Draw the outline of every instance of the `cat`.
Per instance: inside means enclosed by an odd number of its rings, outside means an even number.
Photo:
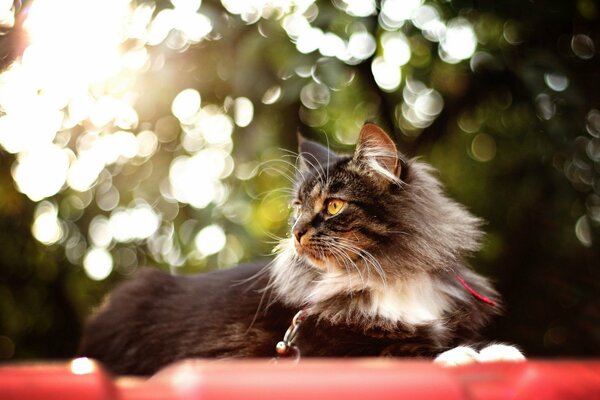
[[[480,340],[480,330],[501,310],[500,297],[488,281],[468,267],[465,259],[480,248],[482,221],[445,195],[432,167],[404,157],[384,130],[375,124],[367,123],[361,129],[354,155],[338,155],[318,143],[301,138],[290,235],[279,243],[275,259],[268,265],[250,264],[193,276],[172,276],[151,268],[143,269],[113,292],[85,325],[79,355],[97,358],[114,374],[150,375],[173,361],[194,357],[235,358],[276,356],[276,347],[297,313],[302,309],[302,321],[298,326],[293,345],[305,357],[394,356],[429,357],[444,365],[502,359],[518,360],[524,358],[517,348],[505,345],[491,345],[479,352],[465,345]],[[291,344],[286,342],[277,346],[284,354]]]

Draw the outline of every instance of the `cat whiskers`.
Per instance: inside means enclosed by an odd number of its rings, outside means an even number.
[[[284,155],[283,157],[293,157],[297,159],[296,164],[286,161],[288,164],[293,165],[297,172],[304,178],[301,170],[296,165],[300,159],[304,160],[313,170],[317,171],[317,177],[322,187],[326,187],[329,182],[329,163],[330,161],[328,157],[326,168],[324,168],[320,161],[313,155],[305,152],[301,153],[296,153],[292,151],[283,149],[282,150],[288,153],[288,155]]]
[[[349,267],[351,267],[355,270],[359,277],[361,282],[361,289],[365,289],[367,287],[364,279],[362,273],[356,264],[345,252],[341,250],[336,248],[335,246],[331,246],[329,250],[331,251],[333,256],[339,264],[341,262],[345,269],[346,269],[349,283],[349,288],[354,288],[352,278],[354,274],[352,269]],[[352,291],[350,293],[352,296]]]
[[[369,252],[355,245],[351,240],[344,238],[339,237],[335,237],[333,241],[335,245],[354,254],[360,258],[364,262],[368,273],[370,272],[371,268],[368,266],[372,266],[373,270],[377,273],[384,287],[384,289],[387,288],[387,277],[385,272],[379,261]]]
[[[298,168],[293,164],[288,161],[282,160],[267,160],[262,162],[253,170],[253,174],[261,175],[268,172],[283,176],[285,178],[293,185],[297,182],[294,176],[290,174],[288,170],[282,167],[277,166],[271,164],[281,163],[285,165],[291,166],[295,171],[299,172]]]
[[[329,138],[326,134],[325,136],[326,142],[326,146],[328,151],[327,156],[327,160],[325,176],[325,182],[328,184],[330,182],[329,177],[329,166],[331,161],[330,158],[331,151],[330,147]],[[322,166],[321,165],[321,170],[323,170]]]
[[[262,175],[264,173],[273,173],[283,177],[290,182],[292,187],[296,184],[296,179],[291,175],[288,172],[285,168],[281,168],[275,165],[269,165],[279,162],[279,163],[288,164],[295,168],[295,166],[287,161],[277,160],[269,160],[261,163],[253,170],[252,174]],[[291,188],[284,188],[272,189],[267,191],[261,192],[256,195],[251,195],[252,199],[261,199],[264,201],[274,194],[279,194],[283,197],[293,198],[295,194],[295,190]]]
[[[264,270],[272,270],[273,267],[283,260],[285,265],[290,266],[301,264],[304,262],[301,256],[298,255],[296,251],[291,250],[292,246],[290,242],[294,239],[286,238],[281,241],[271,252],[276,256],[267,266]],[[264,289],[264,293],[269,292],[269,298],[265,310],[269,308],[273,304],[280,299],[281,293],[278,294],[276,287],[276,282],[275,275],[271,273],[267,284]],[[279,281],[279,285],[285,287],[286,287],[292,284],[290,282],[294,275],[292,274],[278,274],[278,279],[285,278],[284,282]]]
[[[261,279],[265,274],[268,275],[268,279],[264,287],[255,289],[257,293],[261,293],[260,300],[252,320],[247,329],[246,333],[252,328],[258,317],[262,310],[264,316],[268,309],[276,302],[280,299],[281,294],[278,294],[276,290],[276,278],[271,269],[279,262],[284,261],[285,265],[295,265],[303,262],[301,257],[295,251],[291,251],[290,242],[291,238],[280,238],[279,243],[273,248],[272,253],[274,256],[273,260],[256,273],[249,277],[235,282],[232,286],[245,285],[251,284],[248,289],[252,289],[255,283]],[[280,285],[286,286],[290,285],[292,274],[277,275],[280,279],[282,276],[287,278],[287,282],[279,282]],[[277,236],[271,235],[275,238]]]
[[[277,245],[287,238],[279,236],[267,231],[263,232],[270,238],[273,240],[266,240],[263,242],[270,244]],[[276,247],[273,251],[273,253],[281,252],[283,250],[276,250]]]
[[[352,273],[350,267],[355,270],[361,280],[362,288],[366,288],[367,283],[365,281],[364,277],[360,269],[352,258],[343,250],[349,250],[339,243],[334,239],[329,237],[324,237],[326,238],[321,238],[322,242],[328,246],[328,249],[337,261],[341,258],[342,263],[351,279]],[[352,287],[352,282],[350,279],[350,287]],[[367,282],[369,281],[369,276],[367,276]],[[369,271],[367,268],[367,274]]]

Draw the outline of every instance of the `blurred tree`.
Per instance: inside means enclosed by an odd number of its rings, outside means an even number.
[[[0,80],[0,359],[67,357],[73,353],[82,319],[113,285],[140,265],[152,264],[176,273],[196,272],[268,256],[275,237],[287,234],[287,192],[294,152],[296,129],[341,151],[350,150],[364,120],[377,120],[394,134],[404,153],[420,156],[437,167],[451,194],[488,221],[485,247],[473,265],[496,280],[507,302],[507,315],[490,328],[489,337],[518,343],[531,355],[597,356],[600,343],[599,262],[598,227],[600,223],[600,117],[598,91],[598,4],[592,0],[523,2],[514,1],[335,0],[331,2],[304,0],[141,1],[113,0],[89,2],[36,0],[0,11],[0,56],[5,70]]]

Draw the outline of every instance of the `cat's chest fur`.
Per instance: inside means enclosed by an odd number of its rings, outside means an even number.
[[[418,276],[408,279],[402,280],[389,287],[384,287],[371,291],[371,307],[370,311],[372,315],[392,321],[405,323],[411,325],[420,325],[433,322],[438,321],[443,317],[444,313],[450,310],[450,300],[447,295],[439,288],[440,284],[435,282],[428,277],[424,276]]]
[[[424,273],[402,279],[386,285],[380,283],[371,285],[362,282],[356,276],[351,283],[346,275],[334,274],[324,274],[321,280],[315,283],[307,299],[314,304],[318,304],[336,296],[345,295],[352,304],[352,296],[361,296],[365,298],[361,301],[357,302],[354,311],[351,306],[349,311],[357,313],[369,319],[381,319],[393,323],[401,323],[411,325],[420,325],[439,321],[447,311],[451,310],[452,297],[463,297],[461,293],[457,292],[451,294],[444,290],[443,285]]]
[[[335,272],[317,272],[303,267],[290,246],[286,245],[285,249],[279,256],[271,268],[271,277],[276,293],[283,301],[302,306],[323,319],[341,323],[351,321],[370,326],[379,326],[392,328],[397,325],[411,326],[432,325],[442,330],[444,316],[453,309],[456,303],[466,300],[465,292],[449,284],[433,273],[415,273],[384,282],[375,280],[368,276]]]
[[[447,340],[445,320],[451,311],[454,299],[438,287],[437,283],[423,276],[419,276],[396,282],[391,286],[372,288],[368,290],[348,292],[348,286],[342,290],[335,276],[317,283],[311,299],[316,302],[306,306],[306,310],[312,313],[308,320],[302,324],[297,344],[303,354],[309,356],[369,356],[390,355],[401,356],[409,355],[432,356],[447,344]]]

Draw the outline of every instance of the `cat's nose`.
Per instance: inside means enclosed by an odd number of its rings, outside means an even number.
[[[307,231],[307,227],[299,224],[298,224],[293,228],[292,232],[298,242],[300,243],[302,237]]]

